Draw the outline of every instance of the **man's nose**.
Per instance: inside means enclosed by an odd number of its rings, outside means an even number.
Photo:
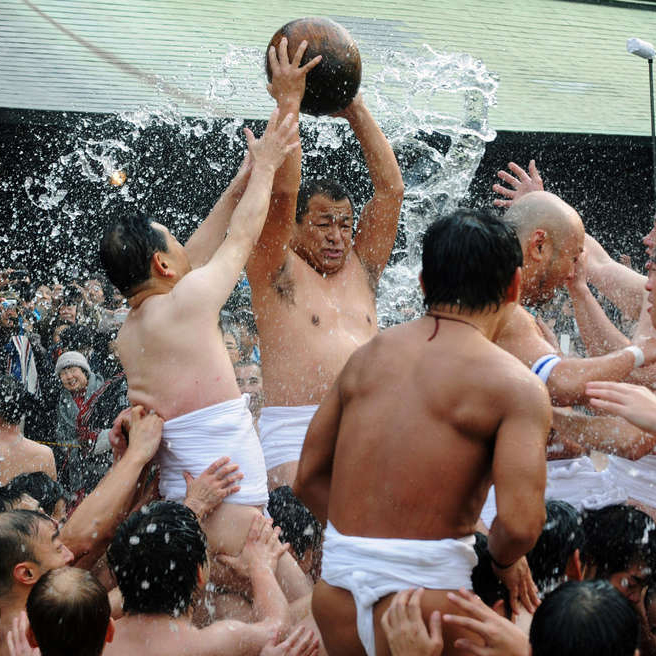
[[[341,241],[341,233],[339,227],[337,223],[333,223],[330,228],[328,232],[328,239],[333,243]]]

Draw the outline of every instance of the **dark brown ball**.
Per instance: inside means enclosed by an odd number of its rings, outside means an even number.
[[[267,48],[266,59],[267,80],[271,81],[271,71],[268,59],[268,50],[272,45],[277,48],[282,37],[286,37],[288,41],[288,52],[291,61],[301,41],[306,40],[308,44],[301,63],[303,65],[318,55],[322,55],[322,61],[306,76],[306,89],[301,105],[301,111],[315,116],[334,113],[344,109],[351,103],[357,92],[361,81],[361,59],[356,43],[346,29],[330,19],[311,17],[294,20],[285,25],[274,34]]]

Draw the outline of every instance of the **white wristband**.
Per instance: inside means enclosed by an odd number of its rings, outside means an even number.
[[[634,363],[634,368],[638,368],[644,365],[645,359],[644,353],[640,347],[633,345],[631,345],[622,350],[629,352],[633,354],[635,362]]]

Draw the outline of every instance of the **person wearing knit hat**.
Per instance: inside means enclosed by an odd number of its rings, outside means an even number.
[[[55,372],[58,377],[60,377],[60,373],[66,368],[77,367],[86,372],[86,377],[88,378],[91,372],[91,370],[88,362],[82,353],[75,351],[66,351],[59,357],[55,366]]]

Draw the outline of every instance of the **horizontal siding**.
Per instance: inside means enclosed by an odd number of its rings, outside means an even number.
[[[263,0],[115,0],[110,3],[75,0],[34,0],[38,7],[74,32],[148,74],[157,76],[203,102],[219,74],[217,63],[228,53],[228,45],[263,49],[273,31],[283,23],[302,15],[324,15],[327,7],[332,17],[347,25],[359,43],[364,62],[364,87],[370,94],[381,48],[411,53],[426,44],[438,51],[470,53],[499,77],[498,104],[490,112],[490,124],[497,130],[649,134],[648,64],[626,53],[625,44],[627,37],[656,37],[656,12],[609,6],[548,0],[442,0],[412,2],[345,0],[320,1]],[[130,111],[163,104],[162,96],[149,85],[108,64],[54,28],[20,0],[0,0],[0,106],[34,109],[103,112]],[[254,56],[238,69],[240,77],[232,88],[216,91],[214,105],[216,113],[263,119],[272,107],[264,88],[261,56]],[[181,112],[192,115],[200,111],[194,103],[181,103]],[[453,111],[453,97],[443,99],[445,109]]]

